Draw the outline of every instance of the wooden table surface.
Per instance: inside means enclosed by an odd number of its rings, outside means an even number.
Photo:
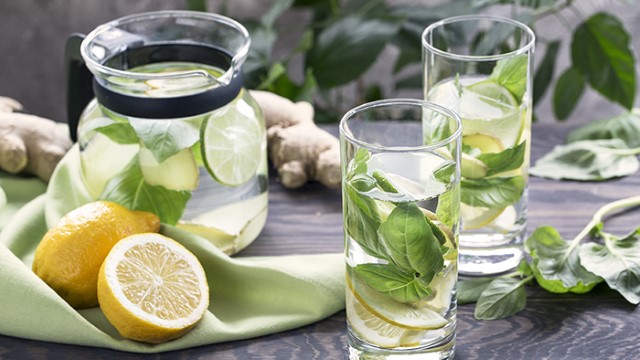
[[[625,301],[619,294],[600,285],[586,295],[560,295],[547,293],[536,286],[527,288],[528,300],[526,309],[518,314],[507,319],[494,321],[478,321],[473,318],[474,305],[459,305],[456,359],[608,359],[640,359],[640,310]],[[345,312],[341,311],[327,319],[299,329],[248,340],[225,343],[154,355],[143,355],[103,349],[58,344],[0,336],[0,359],[296,359],[347,359]],[[299,190],[285,190],[272,178],[270,189],[269,219],[261,236],[243,252],[241,256],[264,255],[299,254],[343,251],[341,201],[339,191],[327,189],[319,185],[309,185]],[[528,233],[540,225],[553,225],[566,238],[571,238],[579,232],[598,208],[608,202],[628,196],[640,194],[640,173],[626,178],[597,183],[563,182],[534,178],[530,179]],[[535,124],[533,130],[532,163],[556,144],[563,142],[569,127],[561,124]],[[640,208],[608,219],[606,230],[616,233],[625,233],[640,225]]]

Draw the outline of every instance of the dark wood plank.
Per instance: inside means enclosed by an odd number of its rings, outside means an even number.
[[[629,304],[619,295],[602,285],[587,295],[550,294],[536,287],[528,288],[528,304],[526,310],[508,319],[493,321],[478,321],[473,318],[473,305],[459,306],[457,359],[634,359],[640,357],[640,310]],[[325,320],[297,329],[254,339],[219,344],[154,355],[145,355],[51,343],[0,336],[0,359],[238,359],[345,359],[347,355],[345,315],[343,311]],[[269,218],[266,227],[258,240],[244,251],[240,256],[299,254],[343,251],[341,193],[312,183],[299,190],[285,190],[272,177],[270,188]],[[576,182],[561,182],[531,177],[529,199],[529,232],[541,225],[553,225],[567,238],[575,236],[598,208],[608,202],[624,197],[640,194],[640,173],[630,177],[598,183]],[[556,144],[561,143],[571,127],[559,124],[535,124],[533,134],[532,162],[536,160]],[[637,209],[607,221],[607,230],[624,234],[640,224],[640,213]]]

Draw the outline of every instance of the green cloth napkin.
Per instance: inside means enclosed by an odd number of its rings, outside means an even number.
[[[57,167],[45,194],[36,196],[43,191],[43,186],[27,185],[30,180],[5,182],[2,186],[8,198],[14,200],[19,192],[22,199],[37,196],[13,215],[0,234],[0,334],[47,341],[110,348],[125,351],[150,353],[174,350],[232,340],[244,339],[296,328],[323,319],[344,308],[344,267],[342,254],[301,255],[293,256],[230,258],[205,239],[163,224],[161,232],[181,243],[196,255],[206,271],[210,289],[210,309],[199,324],[184,337],[160,345],[151,345],[123,339],[105,318],[98,307],[78,311],[72,308],[31,271],[33,253],[44,233],[67,212],[90,200],[80,180],[79,157],[78,149],[75,145]],[[12,201],[6,217],[19,202]]]

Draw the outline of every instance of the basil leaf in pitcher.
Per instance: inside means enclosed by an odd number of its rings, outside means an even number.
[[[149,211],[156,214],[160,218],[161,222],[171,225],[175,225],[181,217],[188,201],[191,197],[191,191],[180,191],[168,190],[161,186],[153,186],[146,183],[140,169],[137,157],[136,156],[123,171],[111,179],[107,184],[99,199],[116,202],[130,209],[135,210]]]
[[[441,271],[444,265],[444,261],[439,241],[434,234],[423,213],[415,203],[400,203],[395,207],[386,220],[379,226],[378,235],[392,262],[406,272],[424,275]]]
[[[137,135],[133,129],[129,124],[125,123],[119,123],[118,122],[105,126],[97,128],[96,127],[96,131],[101,133],[105,135],[115,142],[121,144],[135,144],[139,143],[139,139]]]
[[[193,119],[187,120],[170,120],[172,121],[131,119],[130,121],[131,125],[142,142],[153,154],[156,160],[160,163],[184,149],[190,147],[200,140],[200,127],[199,122]]]
[[[355,272],[367,285],[376,290],[387,295],[394,300],[403,303],[410,303],[418,301],[432,294],[432,290],[428,285],[434,277],[433,273],[422,275],[418,275],[406,272],[391,264],[374,264],[369,263],[357,265],[354,269]]]
[[[496,208],[505,207],[515,203],[521,198],[525,185],[524,180],[522,176],[515,176],[511,177],[505,177],[482,179],[463,179],[461,182],[461,202],[474,207]]]

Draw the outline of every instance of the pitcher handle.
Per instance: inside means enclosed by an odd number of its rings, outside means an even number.
[[[65,69],[66,91],[67,119],[71,139],[77,142],[77,128],[80,117],[84,109],[94,97],[92,85],[93,74],[87,68],[81,55],[80,48],[81,44],[85,37],[83,34],[73,33],[67,40],[65,50]]]

